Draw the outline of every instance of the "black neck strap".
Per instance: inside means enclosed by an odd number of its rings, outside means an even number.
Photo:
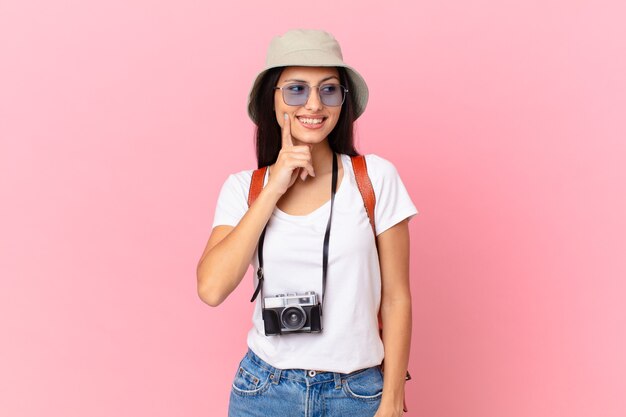
[[[337,183],[338,171],[337,153],[333,153],[332,181],[331,186],[331,202],[330,211],[323,243],[323,257],[322,280],[322,294],[321,298],[322,304],[324,298],[328,263],[329,241],[332,217],[335,196]],[[264,302],[262,288],[264,279],[263,264],[263,245],[267,224],[260,235],[258,247],[258,262],[259,266],[257,272],[258,284],[250,301],[253,302],[255,300],[259,293],[261,293],[261,298],[264,308]]]

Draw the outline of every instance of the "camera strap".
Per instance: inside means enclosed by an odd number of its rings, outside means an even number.
[[[325,233],[323,244],[322,286],[321,302],[322,306],[325,293],[325,289],[328,263],[329,241],[333,209],[336,190],[338,173],[338,169],[337,154],[333,153],[332,181],[331,184],[331,199],[330,212]],[[262,289],[264,279],[263,262],[263,246],[267,223],[259,237],[258,252],[258,262],[259,266],[257,270],[257,274],[258,284],[250,301],[253,302],[260,293],[261,295],[262,306],[264,309],[264,301]]]

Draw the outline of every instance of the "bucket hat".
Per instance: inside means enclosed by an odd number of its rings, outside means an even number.
[[[329,33],[321,30],[301,29],[295,29],[273,38],[267,51],[265,67],[257,75],[248,95],[248,115],[255,124],[257,123],[257,116],[253,107],[254,99],[258,93],[260,81],[268,70],[276,67],[297,66],[309,66],[342,67],[346,70],[349,80],[350,86],[347,86],[353,102],[356,119],[363,113],[366,107],[369,95],[367,85],[363,77],[353,68],[344,63],[340,46],[336,39]]]

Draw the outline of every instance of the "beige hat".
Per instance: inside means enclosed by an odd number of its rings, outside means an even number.
[[[288,31],[284,35],[274,37],[270,43],[267,53],[265,67],[257,76],[249,93],[248,104],[248,113],[253,122],[257,122],[256,115],[253,108],[253,95],[258,92],[258,85],[264,74],[271,68],[290,66],[323,66],[342,67],[346,69],[351,84],[349,88],[355,111],[355,120],[365,111],[368,99],[368,88],[364,79],[357,71],[344,63],[339,43],[335,39],[331,34],[320,30],[306,30],[298,29]]]

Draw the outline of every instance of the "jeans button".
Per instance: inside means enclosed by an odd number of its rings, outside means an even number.
[[[312,370],[308,371],[308,376],[312,378],[313,377],[316,375],[316,371]]]

